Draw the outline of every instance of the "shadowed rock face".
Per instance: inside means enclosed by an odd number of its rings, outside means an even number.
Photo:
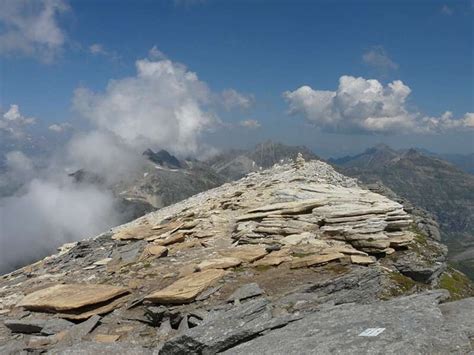
[[[415,218],[397,202],[359,186],[355,180],[338,173],[321,161],[305,162],[301,155],[294,162],[250,175],[157,211],[91,239],[63,246],[57,254],[0,278],[0,321],[6,321],[7,327],[0,326],[0,353],[19,352],[25,349],[67,353],[81,350],[85,353],[131,353],[150,350],[162,354],[237,352],[253,353],[304,352],[316,349],[315,340],[323,353],[333,349],[342,351],[372,346],[374,351],[400,352],[410,342],[418,352],[448,352],[454,349],[469,349],[470,332],[450,326],[466,303],[458,303],[446,308],[446,318],[437,302],[450,296],[447,292],[419,293],[445,285],[459,298],[472,294],[472,285],[455,270],[446,271],[446,249],[417,227]],[[387,328],[370,342],[359,334],[367,328]],[[74,321],[62,331],[53,323],[59,318]],[[418,328],[425,329],[417,335],[411,332]],[[439,338],[432,338],[440,328]]]

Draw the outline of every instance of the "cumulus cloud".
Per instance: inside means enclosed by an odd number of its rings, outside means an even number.
[[[251,119],[247,119],[249,120],[243,120],[239,122],[239,126],[250,129],[257,129],[261,127],[261,125],[259,121]]]
[[[248,109],[254,104],[255,100],[253,95],[240,93],[233,89],[226,89],[221,93],[220,98],[222,104],[227,110],[231,110],[237,108]]]
[[[19,106],[15,104],[11,104],[9,110],[4,113],[0,119],[0,133],[4,134],[10,138],[17,139],[21,139],[26,135],[25,128],[28,126],[32,125],[36,122],[35,118],[31,117],[24,116],[21,112]]]
[[[440,117],[428,117],[416,112],[411,112],[406,106],[406,101],[412,90],[400,80],[395,80],[384,87],[379,81],[360,77],[342,76],[339,81],[339,85],[336,91],[315,90],[308,86],[303,86],[293,91],[287,91],[282,95],[289,105],[289,113],[299,113],[304,115],[310,122],[327,131],[340,132],[381,133],[385,134],[406,132],[417,133],[426,133],[439,132],[451,129],[472,128],[472,113],[467,113],[463,119],[454,119],[451,113],[446,113]]]
[[[89,120],[98,130],[113,134],[130,147],[138,149],[143,149],[150,146],[158,146],[178,154],[188,155],[196,154],[199,149],[199,139],[202,133],[216,122],[217,118],[207,107],[211,99],[211,94],[206,84],[200,80],[196,74],[188,70],[185,66],[166,59],[158,60],[143,59],[136,62],[137,75],[133,77],[110,81],[104,93],[95,93],[85,88],[80,88],[75,91],[74,98],[74,107],[81,115]]]
[[[384,48],[381,46],[373,46],[370,50],[363,54],[362,59],[364,63],[384,73],[389,71],[398,69],[398,64],[393,61],[388,55]]]
[[[43,61],[48,62],[52,61],[60,51],[66,40],[66,35],[63,29],[61,29],[58,23],[58,17],[68,9],[68,5],[62,0],[39,0],[35,1],[23,0],[2,0],[0,3],[0,23],[3,29],[0,35],[0,54],[20,54],[35,57]]]

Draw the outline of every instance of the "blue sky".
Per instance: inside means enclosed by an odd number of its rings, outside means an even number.
[[[84,87],[96,93],[104,93],[110,80],[136,76],[135,61],[149,56],[149,50],[154,46],[174,63],[182,63],[215,93],[230,89],[252,98],[252,104],[230,110],[212,107],[222,122],[199,138],[207,143],[219,147],[246,145],[270,138],[293,144],[306,144],[322,155],[341,155],[357,151],[381,141],[398,147],[419,146],[442,152],[474,152],[473,134],[468,124],[459,124],[466,113],[473,112],[473,4],[467,1],[202,1],[59,1],[67,8],[54,15],[54,23],[63,35],[63,39],[46,50],[54,49],[53,55],[33,43],[31,50],[9,48],[1,50],[0,103],[2,112],[6,112],[11,104],[17,104],[23,115],[36,117],[38,123],[46,126],[64,121],[78,122],[78,111],[71,109],[75,89]],[[331,103],[301,101],[303,92],[295,91],[306,84],[314,91],[325,90],[336,92],[339,80],[344,75],[376,80],[384,87],[395,80],[401,80],[410,90],[400,110],[393,114],[398,123],[375,127],[366,122],[377,109],[370,109],[364,122],[334,113],[342,110],[337,99]],[[333,120],[326,123],[321,114],[314,114],[315,105],[325,106]],[[428,117],[436,117],[431,122],[436,132],[420,132]],[[238,122],[256,120],[260,127],[245,127]],[[453,112],[450,121],[437,120],[446,111]],[[0,31],[12,31],[4,17]],[[295,92],[292,97],[282,97],[285,91]],[[409,111],[408,117],[400,118],[399,112]],[[424,123],[407,124],[405,119]],[[387,115],[377,111],[381,119]],[[0,6],[8,6],[8,0]]]

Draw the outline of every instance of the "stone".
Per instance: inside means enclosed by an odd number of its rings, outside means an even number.
[[[80,341],[88,334],[93,331],[96,326],[100,323],[101,318],[99,315],[95,315],[85,321],[70,328],[66,336],[69,341],[76,342]]]
[[[321,254],[340,253],[350,255],[354,255],[367,256],[368,254],[359,250],[352,248],[349,246],[346,247],[342,246],[334,246],[336,247],[331,247],[321,250]]]
[[[390,247],[396,249],[402,247],[408,246],[409,245],[413,242],[414,238],[414,234],[411,232],[403,232],[405,233],[401,233],[393,234],[389,235],[390,239]]]
[[[206,260],[202,262],[197,265],[197,271],[201,271],[209,269],[225,269],[238,266],[243,262],[240,259],[232,257],[221,257],[223,258],[219,258]]]
[[[168,253],[168,248],[167,248],[163,246],[152,243],[146,247],[143,253],[143,257],[153,256],[156,257],[162,257],[167,255]]]
[[[223,286],[222,284],[212,287],[208,288],[197,296],[195,299],[197,301],[202,301],[207,299],[212,295],[220,290]]]
[[[145,226],[137,225],[139,226],[127,227],[129,228],[124,228],[116,232],[112,237],[112,239],[117,240],[135,240],[144,239],[150,236],[153,232],[150,227],[151,226]]]
[[[28,318],[23,319],[15,320],[5,320],[4,325],[8,328],[14,333],[21,333],[28,334],[39,333],[43,335],[51,335],[59,333],[75,325],[73,323],[63,319],[57,318],[42,319]]]
[[[264,257],[268,253],[264,247],[258,246],[252,246],[242,246],[220,251],[219,254],[229,257],[236,258],[249,263],[253,262]]]
[[[106,265],[111,261],[112,261],[112,258],[105,258],[100,260],[99,260],[93,263],[93,265],[101,266]]]
[[[30,310],[43,311],[67,311],[108,301],[118,296],[128,293],[127,289],[115,286],[99,284],[60,284],[33,292],[24,297],[17,305]]]
[[[308,232],[304,232],[300,234],[295,234],[289,235],[283,238],[281,241],[282,244],[291,245],[295,245],[303,243],[309,243],[309,239],[314,239],[314,235]]]
[[[294,269],[299,268],[308,267],[325,263],[332,261],[338,260],[344,258],[344,254],[340,253],[333,253],[329,254],[320,254],[312,255],[300,258],[295,258],[290,264],[290,268]]]
[[[154,241],[154,244],[161,246],[167,246],[172,244],[184,242],[186,237],[185,234],[181,233],[175,233],[163,239],[158,239]]]
[[[316,199],[312,199],[310,200],[304,200],[288,202],[278,203],[267,205],[249,210],[247,213],[265,212],[272,211],[279,211],[296,210],[302,213],[306,211],[309,211],[316,207],[325,205],[327,202],[326,200]]]
[[[115,309],[120,307],[126,304],[131,299],[131,295],[126,295],[106,302],[99,305],[86,306],[86,307],[66,312],[57,313],[57,316],[66,319],[70,320],[77,321],[85,320],[93,316],[98,315],[103,315],[109,313]]]
[[[169,286],[161,290],[155,292],[145,297],[145,299],[155,303],[168,304],[180,304],[192,302],[197,296],[207,288],[220,279],[227,273],[223,270],[213,269],[203,271],[194,273],[178,280]]]
[[[367,265],[375,263],[375,261],[372,257],[368,256],[356,255],[351,255],[350,257],[351,263],[356,264],[363,265]]]
[[[258,260],[253,263],[254,266],[277,266],[285,262],[291,261],[292,257],[290,256],[291,252],[291,250],[287,248],[284,248],[277,251],[272,252],[261,259]]]
[[[226,302],[231,302],[240,301],[258,296],[262,295],[264,292],[259,286],[257,283],[251,283],[249,284],[243,285],[233,292],[231,296],[230,295]]]

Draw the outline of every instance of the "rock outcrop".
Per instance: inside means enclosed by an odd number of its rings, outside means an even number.
[[[446,283],[446,249],[419,229],[414,217],[400,203],[360,187],[357,182],[338,173],[321,161],[306,162],[300,155],[294,162],[249,175],[238,181],[226,184],[150,214],[91,239],[62,246],[59,253],[2,277],[0,283],[0,354],[27,351],[59,353],[109,353],[210,354],[219,352],[240,353],[303,353],[316,349],[323,353],[338,349],[342,351],[405,352],[409,344],[418,353],[469,351],[472,337],[469,326],[458,328],[453,327],[469,304],[469,300],[438,305],[449,297],[449,292],[429,291]],[[472,295],[472,284],[465,282],[455,298]],[[450,272],[450,293],[464,276]]]

